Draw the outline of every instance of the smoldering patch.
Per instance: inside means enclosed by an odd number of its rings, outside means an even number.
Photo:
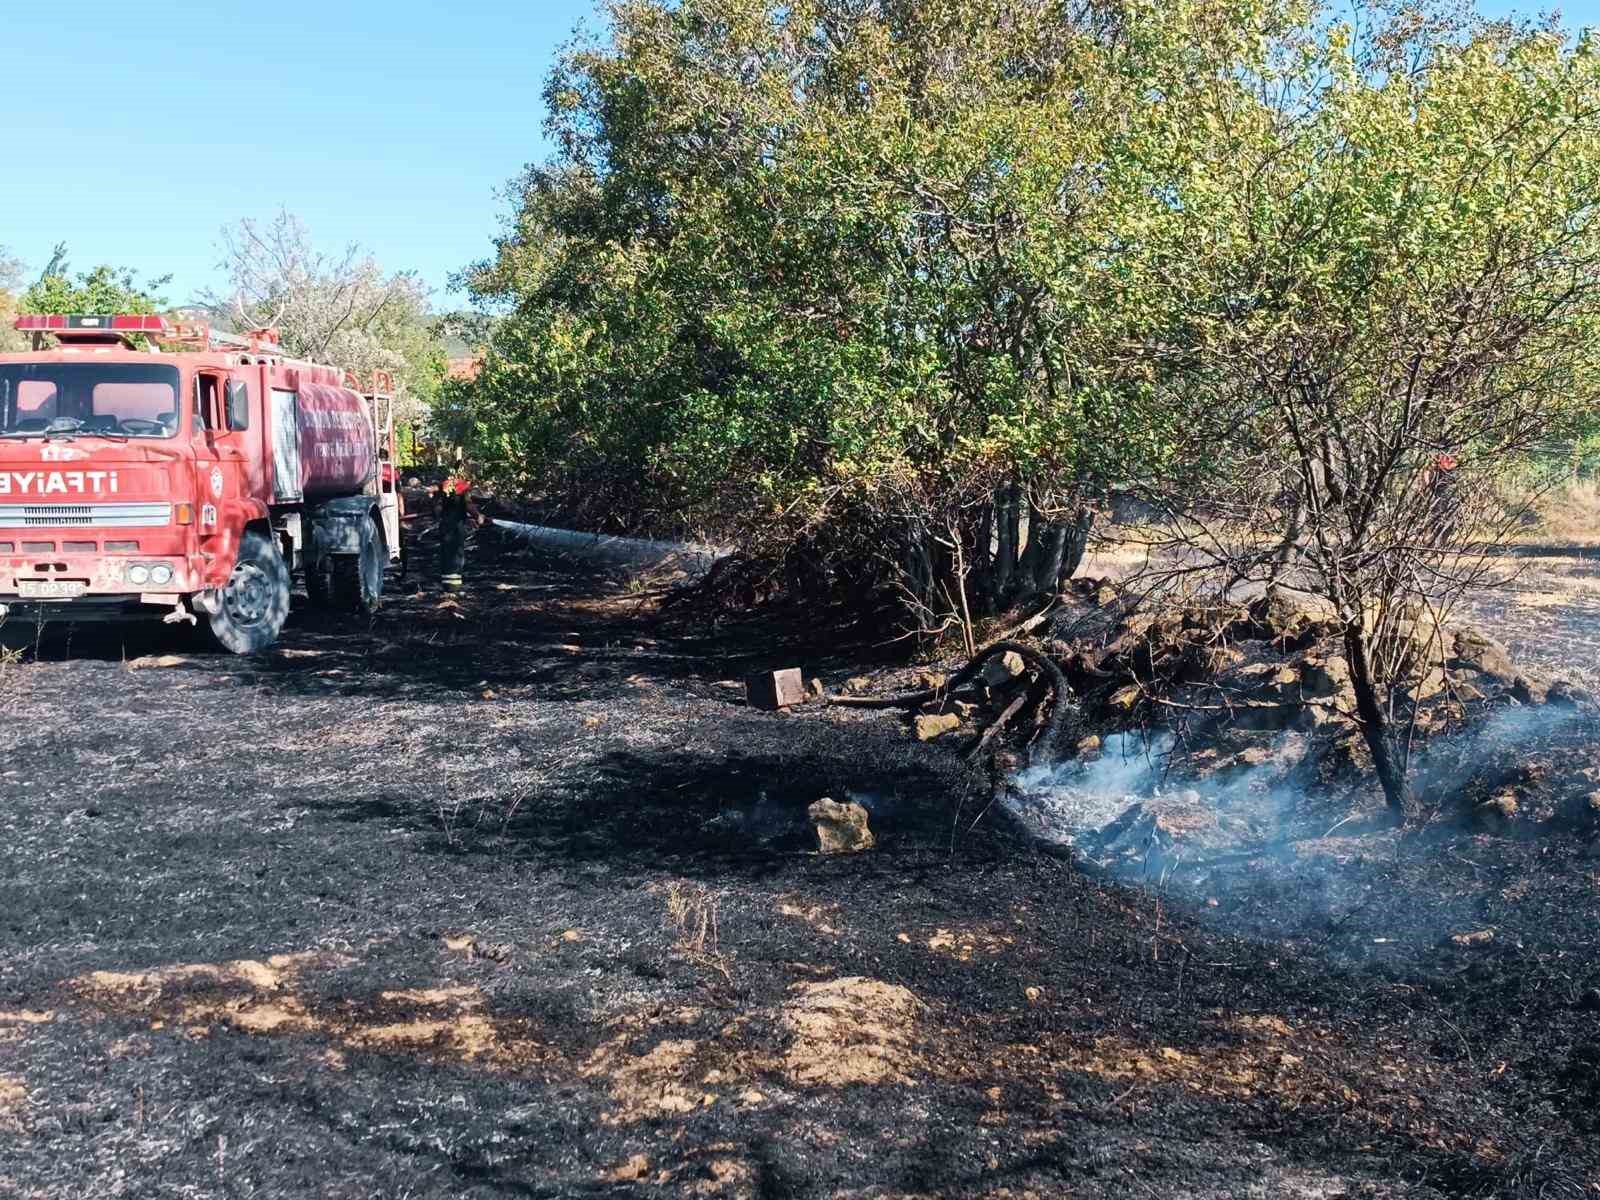
[[[1318,829],[1310,824],[1320,810],[1313,800],[1317,746],[1312,736],[1293,731],[1276,734],[1268,742],[1228,753],[1184,746],[1171,734],[1111,734],[1095,756],[1018,771],[1001,796],[1010,813],[1042,841],[1071,846],[1085,859],[1118,878],[1140,883],[1172,881],[1207,886],[1230,873],[1266,862],[1321,858],[1333,833],[1369,833],[1384,827],[1382,807],[1354,813]],[[1409,764],[1415,789],[1426,801],[1442,808],[1493,775],[1500,760],[1527,774],[1532,744],[1567,732],[1585,718],[1574,707],[1510,706],[1456,735],[1438,737],[1418,747]],[[1502,796],[1489,798],[1503,815],[1516,815],[1517,803]]]
[[[1305,750],[1299,735],[1283,734],[1272,747],[1238,756],[1202,779],[1185,779],[1179,772],[1176,739],[1169,733],[1147,738],[1127,732],[1107,737],[1099,756],[1025,770],[1014,777],[1003,798],[1010,812],[1037,836],[1057,845],[1070,845],[1086,859],[1120,877],[1139,880],[1164,879],[1181,865],[1192,868],[1234,855],[1259,853],[1282,836],[1300,798],[1293,774]]]

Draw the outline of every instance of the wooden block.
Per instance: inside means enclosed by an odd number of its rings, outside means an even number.
[[[806,699],[804,679],[799,668],[757,674],[747,677],[745,684],[747,702],[751,707],[774,711],[800,704]]]

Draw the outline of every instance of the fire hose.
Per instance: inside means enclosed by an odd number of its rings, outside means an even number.
[[[638,566],[655,566],[673,559],[701,571],[726,554],[726,550],[704,545],[612,536],[492,519],[492,524],[521,541],[542,550],[621,565]]]

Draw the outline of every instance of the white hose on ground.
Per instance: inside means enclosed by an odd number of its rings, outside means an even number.
[[[540,549],[608,563],[633,566],[653,566],[674,559],[690,569],[705,570],[728,552],[724,549],[696,544],[616,537],[494,519],[492,523],[518,539]]]

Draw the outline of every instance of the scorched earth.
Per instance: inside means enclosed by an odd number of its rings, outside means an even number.
[[[531,559],[482,560],[472,592],[458,603],[418,591],[358,630],[299,615],[279,649],[250,661],[198,652],[169,635],[58,638],[2,676],[0,702],[0,1197],[995,1196],[1600,1196],[1600,968],[1595,917],[1600,864],[1577,838],[1513,838],[1463,830],[1365,834],[1247,864],[1210,894],[1111,883],[1025,836],[944,743],[918,743],[896,714],[806,706],[784,715],[748,710],[731,678],[797,663],[832,686],[863,672],[899,679],[866,651],[813,652],[775,621],[718,627],[662,615],[658,599]],[[865,804],[878,845],[858,855],[819,856],[805,809],[823,796]]]

